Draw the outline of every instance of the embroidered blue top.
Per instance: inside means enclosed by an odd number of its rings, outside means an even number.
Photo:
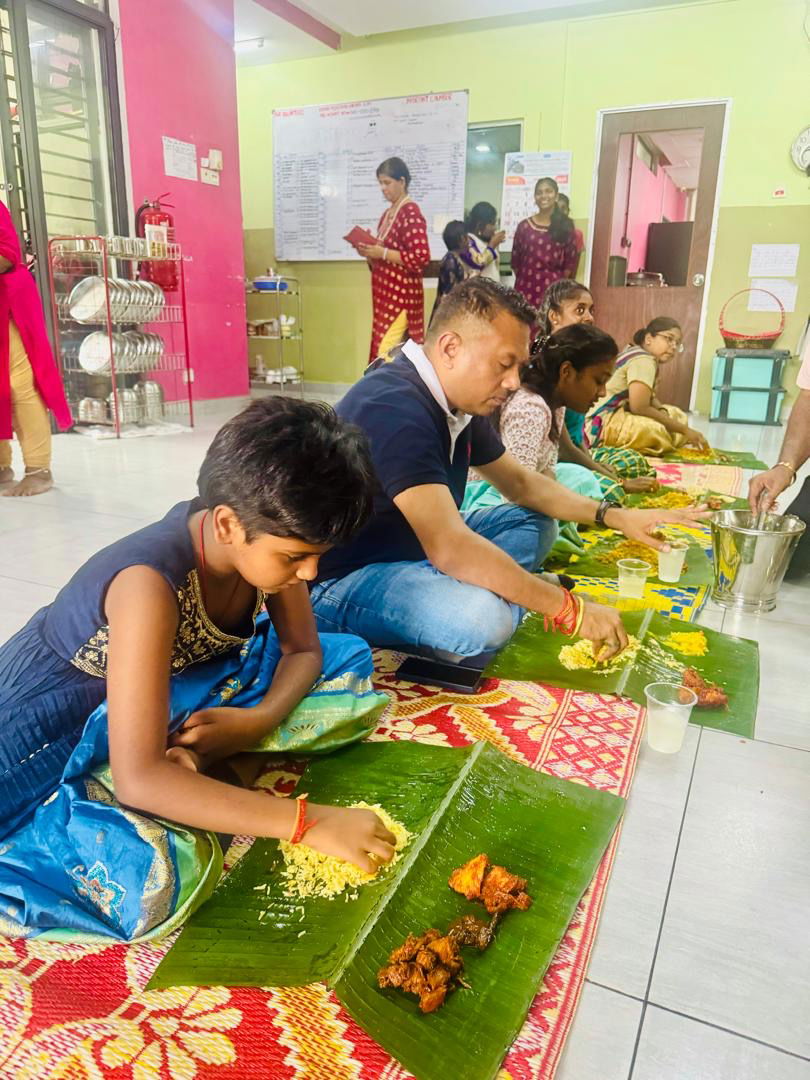
[[[51,604],[37,612],[22,629],[0,648],[0,836],[12,823],[16,809],[51,791],[81,734],[86,718],[105,699],[108,631],[104,609],[107,589],[118,573],[132,565],[150,566],[163,576],[176,594],[180,617],[170,663],[175,674],[189,666],[222,655],[241,646],[254,634],[253,622],[244,627],[244,637],[224,633],[206,616],[187,519],[201,505],[197,499],[176,504],[163,519],[119,540],[91,557],[62,589]],[[258,592],[254,620],[265,598]]]
[[[149,566],[162,575],[176,594],[180,618],[172,655],[172,671],[176,673],[190,664],[211,658],[243,643],[253,633],[253,625],[247,625],[243,637],[223,633],[208,617],[204,608],[191,537],[187,525],[189,516],[201,507],[199,499],[176,504],[164,518],[116,542],[94,555],[81,567],[44,612],[42,627],[43,640],[61,657],[88,674],[103,678],[106,674],[106,656],[108,635],[104,607],[107,589],[119,572],[133,565]],[[261,608],[264,597],[258,594],[254,617]]]

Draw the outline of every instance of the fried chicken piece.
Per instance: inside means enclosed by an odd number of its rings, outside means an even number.
[[[432,1012],[440,1007],[449,991],[454,989],[463,965],[456,940],[449,936],[443,936],[437,929],[431,929],[421,936],[409,935],[403,945],[391,951],[389,964],[378,971],[378,984],[380,988],[394,988],[418,996],[421,1012]]]
[[[407,978],[401,983],[401,989],[407,993],[411,993],[417,996],[421,995],[429,990],[429,985],[422,969],[417,964],[411,964]]]
[[[409,975],[411,965],[407,963],[397,963],[386,966],[380,969],[378,973],[378,985],[382,988],[391,987],[396,988],[400,988]]]
[[[492,866],[484,882],[482,893],[482,899],[487,911],[491,914],[501,913],[514,908],[525,911],[531,904],[531,899],[525,891],[526,880],[511,873],[503,866]]]
[[[458,950],[458,947],[452,938],[445,936],[431,943],[428,947],[438,958],[440,962],[452,971],[456,971],[460,970],[462,963]]]
[[[469,900],[478,900],[481,896],[481,890],[485,874],[489,865],[489,860],[486,854],[482,853],[470,860],[461,867],[453,871],[448,882],[450,888],[463,895]]]
[[[494,929],[493,923],[487,923],[471,915],[464,915],[455,920],[449,927],[447,936],[451,938],[460,946],[473,946],[481,950],[486,949],[493,939]]]
[[[409,934],[404,943],[390,954],[389,961],[392,964],[396,964],[411,961],[423,946],[425,935],[417,937]]]
[[[706,708],[719,709],[728,707],[728,696],[719,685],[707,681],[693,668],[686,668],[683,673],[682,680],[682,685],[696,694],[698,706]]]
[[[440,986],[435,989],[427,991],[421,994],[419,1002],[420,1011],[423,1013],[430,1013],[437,1010],[443,1004],[447,994],[448,990],[447,986]]]
[[[724,691],[718,686],[709,686],[698,699],[698,702],[701,707],[719,709],[728,707],[728,697]]]
[[[426,971],[431,971],[439,961],[435,952],[428,947],[425,947],[420,949],[415,958],[415,962]]]
[[[441,986],[445,986],[449,984],[453,976],[449,969],[442,966],[438,966],[427,974],[426,982],[431,989],[435,989]]]

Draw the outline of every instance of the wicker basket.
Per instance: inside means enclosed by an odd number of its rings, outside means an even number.
[[[779,298],[768,290],[756,287],[739,290],[729,298],[723,306],[719,318],[719,328],[726,347],[736,349],[772,349],[783,332],[785,324],[785,310]],[[778,306],[780,314],[779,327],[773,331],[760,332],[756,334],[747,334],[730,330],[726,327],[724,319],[729,303],[738,297],[750,292],[760,292],[770,297]]]

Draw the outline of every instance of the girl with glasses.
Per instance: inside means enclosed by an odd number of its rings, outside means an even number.
[[[605,398],[593,406],[587,415],[586,426],[592,446],[628,447],[648,456],[660,456],[684,445],[691,445],[706,451],[710,446],[702,434],[688,425],[686,415],[678,406],[661,404],[655,393],[660,365],[671,362],[683,352],[681,327],[674,318],[659,316],[637,331],[632,341],[618,357],[613,374],[607,384]]]

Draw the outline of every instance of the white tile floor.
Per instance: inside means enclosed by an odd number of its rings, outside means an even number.
[[[710,606],[702,617],[705,624],[760,641],[762,689],[756,739],[749,740],[692,727],[682,753],[671,758],[642,750],[582,1000],[558,1073],[558,1080],[810,1080],[810,705],[804,682],[810,638],[810,584],[784,586],[776,612],[760,618],[732,616]],[[94,550],[160,516],[171,504],[193,494],[197,467],[214,431],[225,415],[209,414],[193,434],[98,444],[71,434],[55,440],[56,489],[32,500],[0,500],[0,642],[17,630]],[[775,461],[784,430],[732,425],[701,425],[722,448],[755,450],[767,462]]]

